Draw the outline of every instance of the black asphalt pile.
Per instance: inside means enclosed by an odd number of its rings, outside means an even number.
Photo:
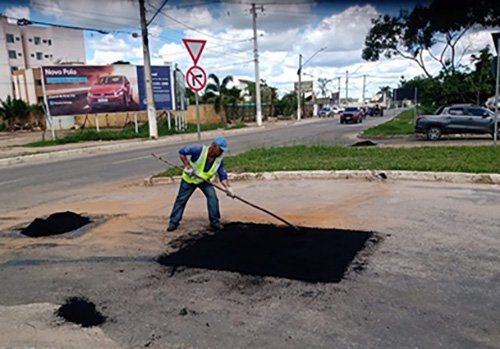
[[[230,223],[223,230],[211,235],[205,234],[194,240],[189,240],[182,244],[180,249],[173,253],[161,255],[157,260],[161,265],[172,267],[188,267],[222,271],[227,271],[256,276],[269,276],[303,281],[308,282],[337,283],[341,281],[348,268],[360,250],[367,246],[369,241],[374,243],[378,240],[373,232],[332,229],[325,229],[301,227],[298,234],[293,228],[260,224]],[[356,270],[360,270],[358,261]]]
[[[61,234],[75,230],[91,222],[89,218],[70,211],[65,212],[58,212],[51,215],[46,219],[37,218],[21,231],[22,234],[29,237],[41,237]]]
[[[90,302],[86,299],[78,297],[73,297],[66,299],[65,303],[56,311],[56,315],[60,316],[67,321],[80,325],[83,327],[88,327],[97,326],[102,324],[106,321],[106,317],[99,312],[96,308],[94,303]]]

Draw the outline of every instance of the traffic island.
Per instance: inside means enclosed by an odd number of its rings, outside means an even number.
[[[169,268],[172,274],[183,268],[198,268],[210,270],[235,272],[246,275],[275,277],[314,283],[339,283],[350,269],[356,272],[363,270],[366,264],[367,253],[362,254],[362,250],[371,251],[373,246],[380,241],[380,235],[374,232],[336,229],[323,229],[307,227],[301,227],[299,232],[289,227],[262,224],[240,223],[242,222],[227,224],[224,229],[215,233],[205,232],[196,236],[177,240],[173,244],[178,250],[172,253],[162,255],[157,259],[158,263]]]
[[[26,236],[35,238],[62,234],[76,230],[90,223],[91,222],[90,218],[78,214],[70,211],[60,212],[52,214],[47,219],[40,218],[36,218],[26,227],[21,230],[20,233]]]
[[[76,297],[72,297],[67,299],[63,305],[56,310],[55,314],[60,317],[69,322],[80,325],[83,327],[90,327],[97,326],[102,324],[106,321],[106,317],[99,312],[96,308],[95,304],[84,298]]]

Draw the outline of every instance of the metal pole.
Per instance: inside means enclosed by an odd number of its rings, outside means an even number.
[[[365,95],[366,79],[366,75],[363,75],[363,83],[362,98],[362,105],[364,105],[365,101]]]
[[[199,103],[199,99],[198,92],[195,92],[196,110],[197,129],[197,137],[198,141],[201,141],[200,126],[200,120]]]
[[[500,53],[499,55],[497,51],[497,66],[495,92],[495,108],[494,129],[494,144],[496,147],[498,135],[498,112],[499,94],[499,90],[500,68]],[[500,36],[497,41],[497,46],[500,52]]]
[[[297,120],[301,120],[301,78],[302,60],[302,56],[303,55],[299,54],[299,62],[298,77],[297,96],[298,105],[297,108]]]
[[[149,128],[149,132],[150,138],[154,139],[158,139],[158,133],[156,119],[156,111],[154,103],[151,70],[151,66],[149,48],[148,32],[147,27],[145,8],[145,0],[139,0],[140,9],[140,13],[142,36],[142,40],[144,63],[144,75],[147,99],[147,108]]]
[[[254,56],[255,69],[256,99],[256,121],[258,126],[262,126],[261,96],[260,89],[259,63],[258,50],[257,38],[256,23],[256,16],[257,18],[255,2],[252,5],[252,18],[253,28]],[[262,10],[263,6],[260,6],[261,11]]]
[[[138,123],[137,116],[137,112],[135,112],[134,115],[134,122],[135,132],[137,135],[138,131]]]
[[[346,71],[346,99],[345,103],[346,105],[350,104],[348,102],[348,71]]]
[[[340,108],[340,102],[341,98],[340,100],[341,96],[340,98],[341,88],[341,77],[336,78],[338,79],[338,105]]]
[[[415,87],[414,92],[414,98],[415,108],[414,115],[416,120],[417,115],[418,103],[417,104],[418,93],[418,89],[419,88]]]
[[[95,114],[95,120],[96,130],[99,134],[100,131],[99,122],[99,115],[97,114]]]

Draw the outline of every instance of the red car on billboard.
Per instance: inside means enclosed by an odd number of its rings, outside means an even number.
[[[113,109],[117,107],[121,107],[126,108],[132,100],[132,93],[129,80],[123,75],[109,75],[105,76],[101,76],[89,89],[87,95],[87,104],[93,109]]]

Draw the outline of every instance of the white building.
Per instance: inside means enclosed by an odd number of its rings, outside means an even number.
[[[13,72],[19,69],[35,68],[44,65],[71,63],[80,64],[85,64],[85,52],[83,31],[79,30],[54,27],[20,26],[14,24],[8,23],[7,18],[0,16],[0,99],[5,100],[9,95],[14,96],[13,80],[11,76]]]

